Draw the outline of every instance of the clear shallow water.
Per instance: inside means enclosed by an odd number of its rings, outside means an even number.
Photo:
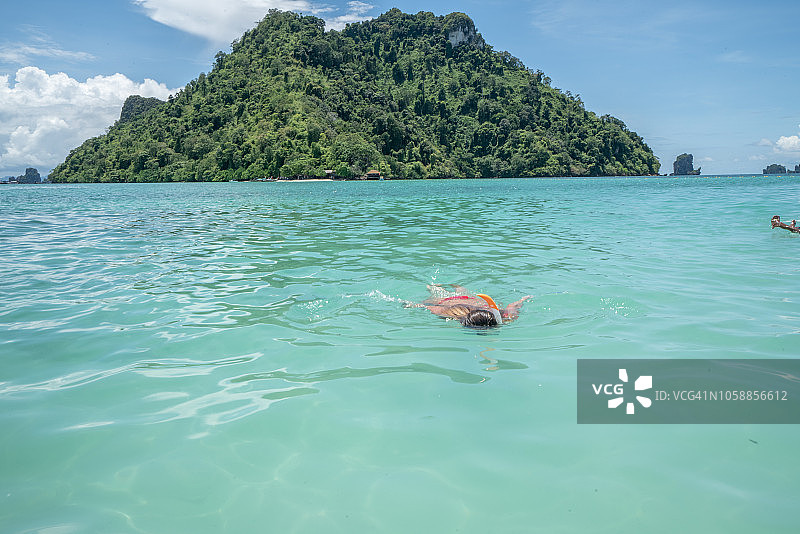
[[[577,426],[574,377],[578,358],[776,358],[800,356],[800,236],[768,228],[771,215],[800,218],[798,178],[750,177],[451,181],[10,186],[0,188],[0,273],[0,532],[448,532],[797,532],[798,427],[793,426]],[[461,283],[505,303],[533,294],[517,322],[482,336],[401,303],[424,300],[429,283]]]

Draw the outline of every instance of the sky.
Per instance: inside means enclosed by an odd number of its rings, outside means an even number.
[[[670,172],[676,156],[688,151],[703,174],[760,173],[768,164],[777,163],[793,169],[800,161],[800,40],[796,29],[800,14],[800,1],[687,0],[515,0],[409,1],[257,0],[28,0],[21,2],[4,1],[0,23],[0,176],[18,176],[32,165],[45,175],[86,139],[103,134],[117,119],[123,102],[131,93],[165,99],[203,72],[209,72],[217,50],[230,51],[230,43],[274,7],[325,18],[328,29],[341,29],[348,23],[372,18],[395,7],[410,13],[429,10],[440,16],[455,11],[467,12],[488,44],[517,56],[529,68],[542,70],[557,88],[579,95],[589,110],[618,117],[645,139],[661,162],[661,173]]]

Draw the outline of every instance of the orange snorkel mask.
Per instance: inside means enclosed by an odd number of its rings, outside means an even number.
[[[503,323],[502,316],[498,307],[494,300],[486,294],[477,294],[476,296],[481,298],[486,302],[490,309],[496,320],[498,325],[500,325]]]

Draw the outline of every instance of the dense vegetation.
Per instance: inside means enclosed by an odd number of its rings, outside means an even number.
[[[218,53],[211,73],[203,73],[165,103],[143,111],[141,101],[103,136],[87,140],[50,174],[53,181],[164,181],[250,179],[272,176],[321,176],[327,168],[344,177],[357,176],[374,167],[389,176],[416,178],[439,177],[634,175],[657,173],[660,165],[650,148],[618,119],[586,111],[579,97],[551,87],[549,78],[526,68],[517,58],[486,45],[467,15],[456,13],[438,17],[424,11],[412,16],[394,9],[370,21],[348,25],[343,31],[325,31],[322,19],[272,10],[259,25],[233,43],[231,53]]]
[[[153,97],[147,98],[136,95],[132,95],[126,99],[121,110],[119,122],[121,123],[128,122],[134,119],[150,110],[163,104],[163,101]]]

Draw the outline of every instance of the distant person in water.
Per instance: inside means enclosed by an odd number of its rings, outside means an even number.
[[[792,220],[791,225],[781,222],[779,215],[774,215],[771,221],[771,226],[774,230],[774,228],[779,227],[790,231],[794,233],[800,233],[800,229],[796,225],[796,220]]]
[[[526,296],[502,309],[501,310],[492,298],[484,294],[471,295],[464,287],[456,284],[451,284],[451,291],[438,284],[427,286],[431,296],[421,303],[406,305],[410,307],[423,307],[440,317],[457,320],[464,326],[476,328],[485,328],[498,326],[516,319],[524,302],[533,296]]]

